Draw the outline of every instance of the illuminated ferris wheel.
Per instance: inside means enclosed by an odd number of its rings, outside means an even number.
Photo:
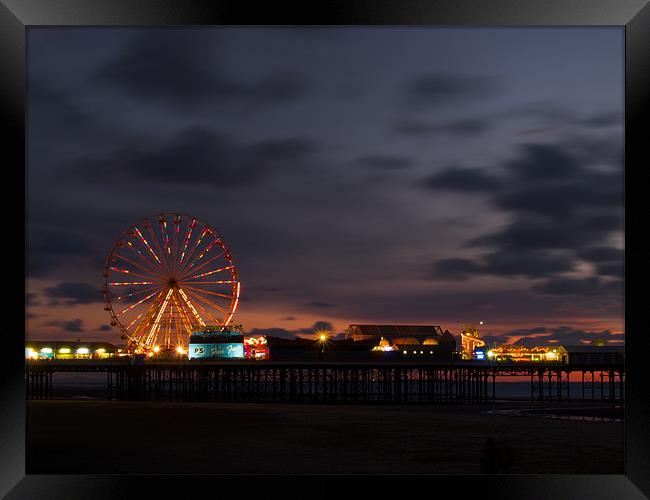
[[[238,304],[240,289],[238,271],[224,239],[217,231],[192,216],[165,213],[155,217],[145,218],[122,233],[107,256],[103,273],[105,308],[111,315],[111,325],[118,326],[127,342],[127,350],[131,352],[148,352],[162,348],[185,348],[192,330],[208,326],[225,326],[230,323]]]

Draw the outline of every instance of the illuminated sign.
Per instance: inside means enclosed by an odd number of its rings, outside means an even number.
[[[244,337],[244,353],[246,358],[253,359],[264,360],[269,359],[269,351],[266,336],[254,336],[248,337]]]
[[[202,343],[200,344],[189,344],[188,355],[188,359],[212,359],[216,358],[227,359],[233,359],[244,358],[244,345],[241,343],[224,343],[212,344]]]
[[[486,349],[484,348],[476,348],[474,351],[474,355],[475,359],[480,360],[485,360],[486,358]]]

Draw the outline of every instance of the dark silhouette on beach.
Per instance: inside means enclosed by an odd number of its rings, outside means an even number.
[[[486,438],[481,461],[481,472],[489,474],[504,474],[509,473],[514,461],[514,459],[511,447],[506,443],[496,444],[492,438]]]

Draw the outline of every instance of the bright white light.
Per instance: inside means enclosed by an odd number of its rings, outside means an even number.
[[[41,353],[48,353],[48,354],[53,352],[52,348],[46,347],[45,347],[40,350]]]
[[[487,355],[490,359],[491,358],[495,356],[495,353],[491,350],[490,349],[487,353]]]
[[[81,355],[89,354],[89,349],[87,348],[81,347],[83,348],[78,348],[76,352],[78,354],[83,354]]]
[[[107,351],[103,348],[100,348],[95,351],[96,353],[101,354],[105,353]]]

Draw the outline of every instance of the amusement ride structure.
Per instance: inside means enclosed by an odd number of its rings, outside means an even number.
[[[485,346],[485,342],[480,339],[478,326],[475,324],[470,324],[464,326],[460,336],[461,338],[461,355],[462,359],[473,359],[475,356],[475,351],[477,348],[481,348]],[[484,322],[480,322],[481,326]]]
[[[216,230],[194,217],[180,214],[163,213],[158,216],[145,218],[122,233],[108,254],[103,272],[105,308],[111,315],[111,325],[120,327],[128,352],[143,353],[157,352],[161,349],[175,349],[181,352],[187,347],[189,337],[194,330],[207,327],[227,327],[232,319],[238,304],[241,287],[237,268],[226,242]]]

